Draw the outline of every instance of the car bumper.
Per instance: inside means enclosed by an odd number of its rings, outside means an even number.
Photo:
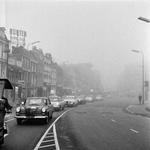
[[[13,118],[20,119],[44,119],[48,117],[46,116],[16,116]]]
[[[71,103],[70,105],[68,102],[67,106],[70,107],[77,105],[78,104],[73,103],[75,104]]]

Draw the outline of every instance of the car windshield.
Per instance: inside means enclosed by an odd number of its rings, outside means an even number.
[[[49,100],[53,101],[51,102],[56,102],[60,100],[57,98],[53,98]]]
[[[47,102],[43,99],[39,98],[30,98],[32,99],[27,99],[25,103],[25,105],[45,105],[45,102]]]

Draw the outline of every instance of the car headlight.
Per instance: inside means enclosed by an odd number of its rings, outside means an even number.
[[[43,113],[47,111],[46,110],[45,108],[42,108],[42,111]]]
[[[20,112],[20,107],[17,107],[16,110],[16,112]]]
[[[59,105],[59,103],[56,103],[56,105]]]

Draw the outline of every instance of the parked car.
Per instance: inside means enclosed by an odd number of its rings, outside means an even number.
[[[112,96],[111,95],[107,95],[107,98],[111,98]]]
[[[64,101],[67,107],[68,106],[77,106],[78,104],[78,102],[75,96],[66,96],[64,99]]]
[[[56,95],[52,95],[54,96],[49,96],[50,99],[53,106],[54,110],[63,110],[65,107],[65,103],[66,105],[65,101],[62,100],[62,98]]]
[[[40,119],[44,120],[45,123],[48,123],[49,119],[51,119],[53,114],[53,105],[51,103],[50,99],[46,97],[28,97],[20,106],[16,108],[16,115],[15,117],[17,121],[17,124],[21,124],[22,120],[29,120]]]
[[[103,99],[102,95],[97,95],[95,98],[96,101],[102,101]]]
[[[76,98],[78,102],[78,104],[85,104],[86,103],[86,99],[85,101],[84,96],[80,95],[82,96],[77,96]]]
[[[93,102],[94,100],[92,96],[89,96],[85,97],[86,102]]]

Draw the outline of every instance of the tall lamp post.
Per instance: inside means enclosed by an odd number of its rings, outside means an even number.
[[[30,44],[31,45],[32,45],[36,43],[40,43],[40,41],[34,41],[36,42],[29,43],[27,46],[27,51]]]
[[[144,104],[145,97],[144,90],[144,53],[142,51],[132,50],[132,52],[141,53],[142,55],[142,97],[143,99],[142,103]]]
[[[150,19],[143,17],[142,16],[138,17],[139,20],[147,23],[150,23]],[[142,53],[142,57],[143,59],[142,60],[143,60],[143,65],[142,65],[143,66],[143,69],[142,69],[143,71],[142,72],[143,72],[143,91],[144,91],[144,54],[141,52]],[[143,103],[144,103],[144,97],[143,97]],[[144,95],[143,96],[144,96]]]
[[[28,71],[26,71],[26,96],[28,96],[28,92],[27,83],[29,78],[28,77]],[[40,43],[40,41],[34,41],[36,42],[29,43],[27,46],[27,51],[29,47],[29,46],[37,43]]]

